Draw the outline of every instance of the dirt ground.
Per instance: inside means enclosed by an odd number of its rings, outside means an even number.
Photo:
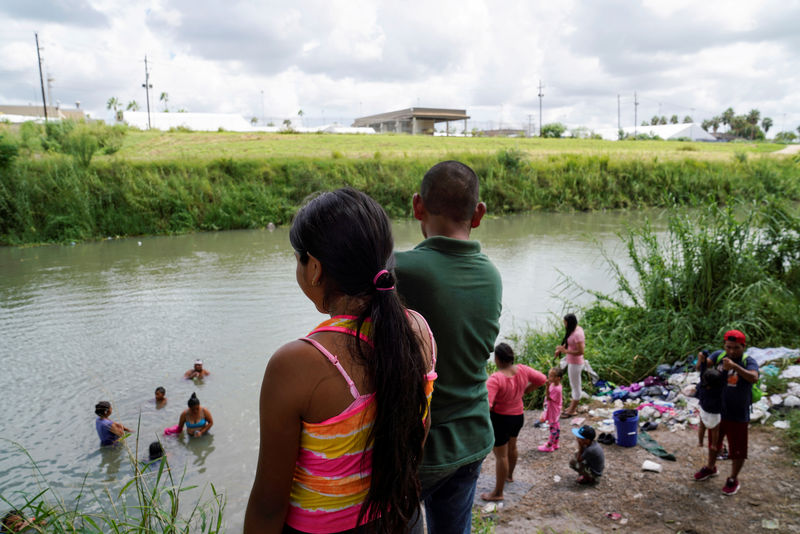
[[[741,488],[735,496],[723,496],[721,489],[730,470],[730,461],[718,461],[719,476],[700,482],[693,481],[693,473],[704,464],[707,449],[698,447],[696,430],[685,429],[674,432],[662,427],[648,433],[678,460],[674,462],[666,461],[651,454],[639,446],[630,448],[604,444],[606,467],[601,481],[593,488],[575,484],[576,475],[567,465],[577,447],[568,419],[561,419],[561,449],[552,453],[540,453],[535,448],[547,440],[547,430],[533,428],[540,412],[526,412],[526,423],[518,439],[519,458],[513,482],[506,485],[504,506],[491,513],[478,495],[494,488],[495,462],[492,453],[484,462],[476,496],[476,509],[495,520],[497,533],[541,532],[554,533],[682,533],[710,534],[752,532],[800,532],[800,468],[794,463],[779,431],[770,425],[749,427],[749,456],[739,476]],[[664,467],[660,473],[642,471],[641,466],[645,460],[656,461]],[[599,425],[598,421],[586,415],[586,424]],[[621,514],[618,519],[608,518],[607,513]]]

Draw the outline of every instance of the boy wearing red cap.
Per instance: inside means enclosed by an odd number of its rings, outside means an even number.
[[[722,399],[722,418],[717,443],[713,445],[718,449],[722,446],[723,438],[728,437],[729,458],[731,462],[731,473],[722,489],[723,494],[730,495],[737,493],[740,487],[738,475],[747,457],[748,439],[748,429],[750,417],[750,406],[752,402],[752,384],[759,379],[759,370],[757,362],[753,358],[743,357],[747,339],[740,330],[730,330],[724,334],[724,355],[720,354],[722,366],[725,374],[725,382]],[[716,455],[709,455],[709,464],[693,475],[696,481],[701,481],[717,475]]]

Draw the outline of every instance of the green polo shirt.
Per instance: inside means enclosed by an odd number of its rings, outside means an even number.
[[[407,307],[421,313],[427,320],[434,334],[438,350],[436,366],[438,377],[434,386],[431,407],[431,428],[426,444],[421,472],[445,471],[482,459],[492,450],[494,442],[488,404],[486,362],[493,349],[499,330],[502,294],[502,284],[500,274],[487,256],[481,253],[479,242],[436,236],[424,240],[412,250],[395,254],[397,289]]]

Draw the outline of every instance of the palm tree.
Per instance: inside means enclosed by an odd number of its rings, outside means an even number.
[[[718,130],[722,121],[721,117],[719,116],[713,116],[711,120],[711,125],[714,133],[716,133]]]
[[[701,124],[701,128],[706,131],[710,130],[709,129],[712,125],[712,121],[708,119],[704,119]]]
[[[116,97],[112,97],[108,99],[107,104],[107,109],[111,110],[112,109],[116,112],[119,106],[120,106],[120,102],[118,98]]]
[[[747,114],[746,119],[748,123],[753,125],[757,125],[760,119],[760,114],[759,110],[755,109],[753,109]]]
[[[692,117],[687,115],[687,116],[684,117],[683,122],[684,123],[689,124],[687,123],[692,123],[693,121]]]
[[[761,123],[763,129],[766,134],[773,124],[773,123],[772,119],[768,117],[764,117],[764,118]]]
[[[303,124],[303,119],[304,113],[302,109],[300,109],[297,114],[300,118],[301,127]]]
[[[669,120],[670,124],[677,124],[679,123],[679,119],[677,114],[673,114]]]
[[[732,107],[729,107],[722,113],[721,118],[721,123],[724,125],[729,126],[731,123],[735,115],[735,113]]]
[[[669,122],[668,121],[666,117],[666,116],[662,116],[659,120],[659,124],[661,125],[665,125]]]
[[[650,125],[658,125],[659,121],[659,117],[656,115],[652,117],[650,121]],[[647,125],[645,124],[644,124],[642,125]]]
[[[165,109],[163,110],[168,113],[168,101],[169,97],[167,92],[162,92],[160,95],[159,100],[164,102]]]
[[[140,107],[138,103],[134,100],[131,100],[127,105],[126,110],[135,111],[139,111]]]

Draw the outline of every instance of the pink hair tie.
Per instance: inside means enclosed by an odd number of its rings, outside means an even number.
[[[377,286],[377,281],[378,283],[379,278],[385,274],[390,274],[388,270],[384,269],[378,272],[373,279],[373,284],[379,292],[380,291],[387,291],[394,290],[396,286],[392,285],[391,287],[386,288]]]

